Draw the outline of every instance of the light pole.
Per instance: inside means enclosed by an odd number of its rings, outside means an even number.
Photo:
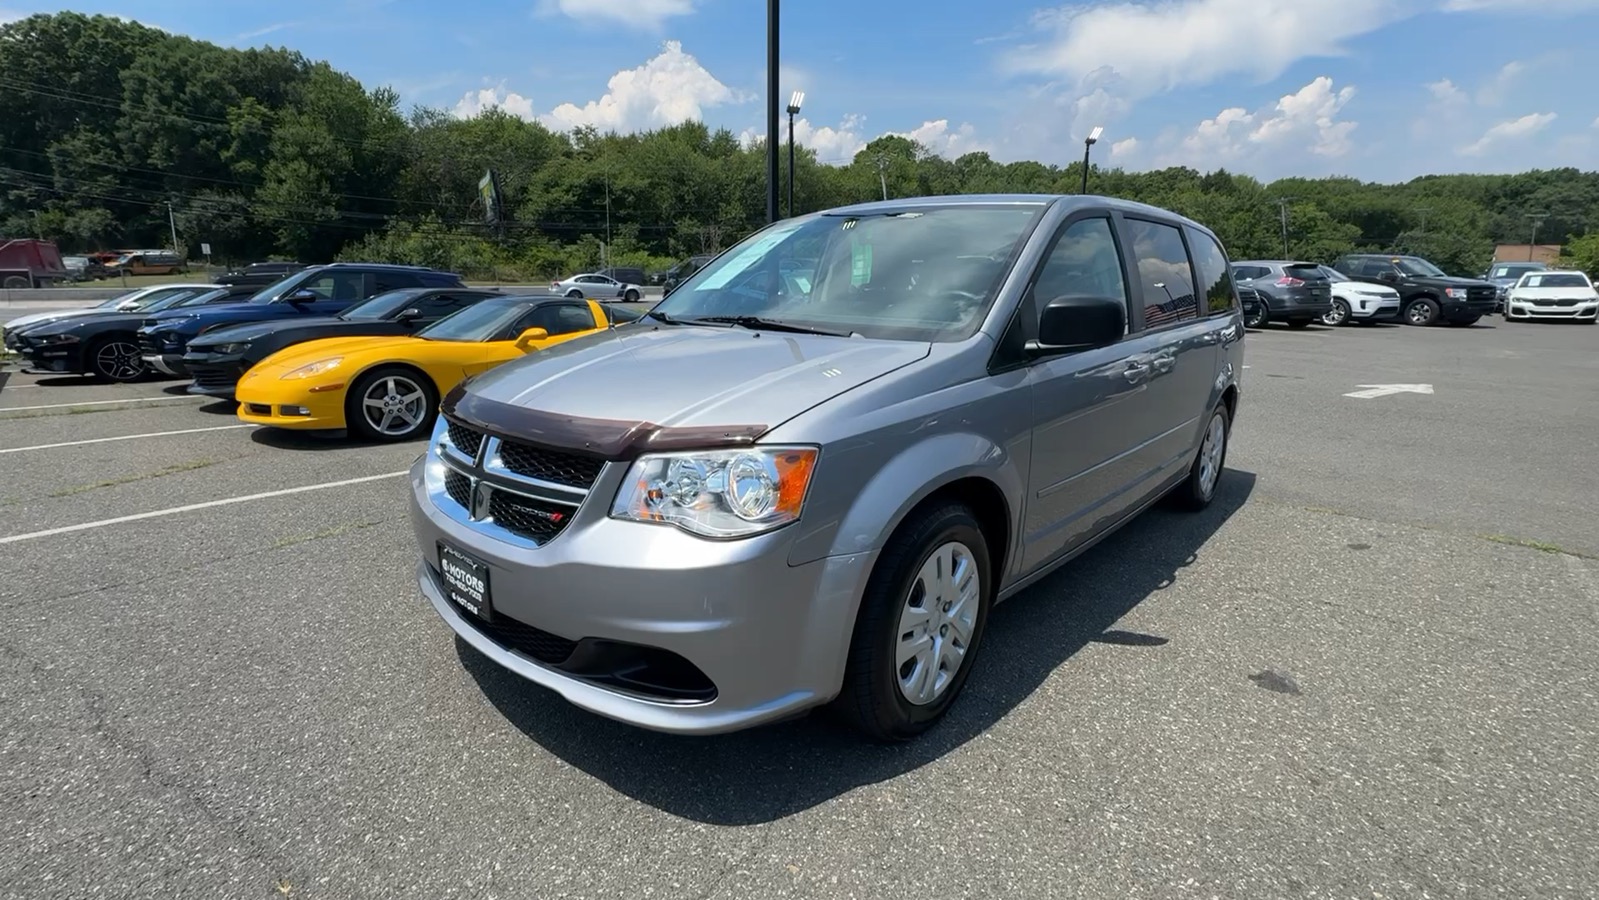
[[[166,204],[169,214],[169,226],[171,230],[171,235],[172,247],[174,254],[178,253],[178,243],[175,225],[175,219],[172,204],[169,200]]]
[[[1088,191],[1088,177],[1091,147],[1097,142],[1103,131],[1103,126],[1095,126],[1085,140],[1085,148],[1080,193],[1086,195]]]
[[[1528,254],[1528,262],[1533,261],[1536,248],[1536,240],[1537,232],[1548,213],[1535,213],[1525,216],[1530,220],[1531,226],[1531,233]]]
[[[776,136],[778,126],[779,56],[779,0],[767,0],[767,57],[766,137],[767,201],[767,223],[775,222],[778,217],[778,155]]]
[[[792,95],[790,102],[786,109],[788,116],[788,179],[787,216],[791,218],[794,214],[795,168],[795,152],[794,137],[795,117],[800,112],[805,95],[803,91],[795,91]]]

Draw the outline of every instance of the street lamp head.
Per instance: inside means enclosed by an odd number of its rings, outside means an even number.
[[[796,91],[792,94],[790,102],[787,108],[788,115],[797,115],[801,110],[805,95],[803,91]]]
[[[1097,142],[1103,132],[1103,126],[1095,126],[1086,139],[1086,143],[1091,145]]]

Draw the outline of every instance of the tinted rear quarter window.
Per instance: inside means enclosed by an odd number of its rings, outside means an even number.
[[[1128,217],[1126,221],[1137,261],[1138,273],[1142,286],[1145,308],[1145,329],[1155,329],[1198,318],[1199,314],[1192,269],[1180,230],[1172,225]]]
[[[1205,304],[1202,314],[1208,315],[1228,312],[1236,308],[1238,304],[1225,254],[1219,243],[1213,237],[1188,227],[1187,232],[1195,269]]]

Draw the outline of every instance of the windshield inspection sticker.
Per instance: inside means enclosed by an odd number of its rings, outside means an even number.
[[[798,228],[798,224],[786,224],[773,229],[743,249],[725,263],[705,281],[698,285],[696,290],[713,290],[725,287],[733,278],[746,270],[790,234]]]

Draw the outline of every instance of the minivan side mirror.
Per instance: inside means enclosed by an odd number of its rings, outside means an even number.
[[[545,328],[539,327],[525,329],[519,336],[516,342],[516,346],[520,349],[527,350],[533,343],[548,338],[548,332]]]
[[[1086,350],[1109,345],[1121,340],[1126,331],[1126,307],[1121,299],[1089,295],[1065,295],[1051,300],[1042,310],[1037,339],[1028,342],[1027,351],[1032,357]]]

